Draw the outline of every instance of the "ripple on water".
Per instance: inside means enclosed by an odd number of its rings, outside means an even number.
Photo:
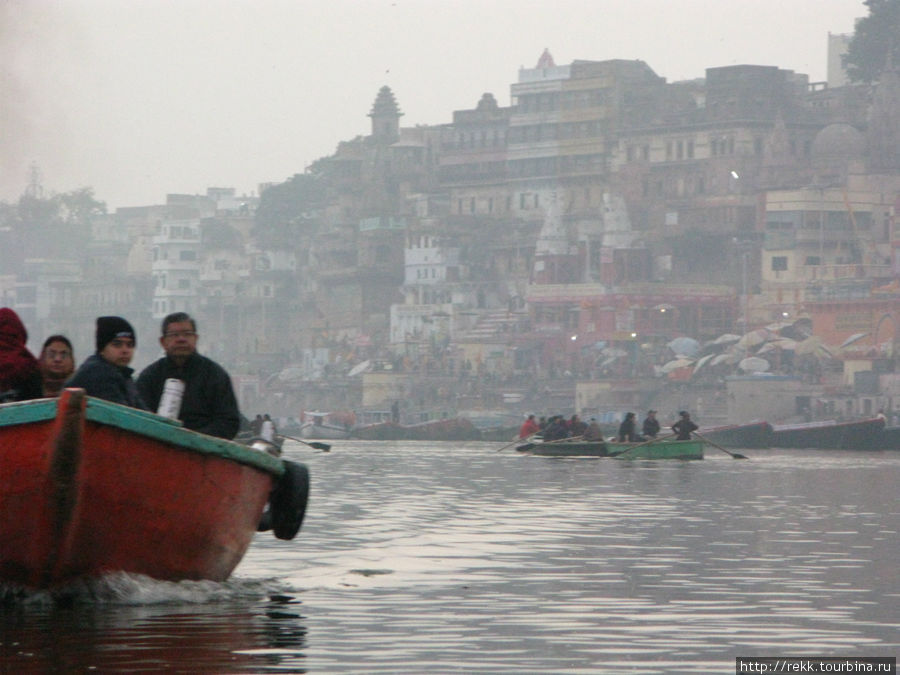
[[[425,672],[710,673],[732,669],[734,654],[894,654],[898,649],[896,543],[900,514],[879,489],[859,489],[878,480],[886,489],[900,480],[900,461],[881,455],[824,457],[811,452],[753,451],[750,461],[657,462],[555,461],[496,452],[497,444],[348,443],[336,443],[331,454],[310,454],[289,443],[285,452],[311,466],[313,489],[306,523],[297,541],[283,542],[259,533],[236,576],[225,584],[161,584],[139,579],[121,579],[84,597],[86,619],[75,622],[37,606],[76,665],[101,665],[113,670],[152,663],[172,665],[187,651],[209,672],[315,672],[416,673]],[[34,655],[50,645],[24,623],[15,627]]]

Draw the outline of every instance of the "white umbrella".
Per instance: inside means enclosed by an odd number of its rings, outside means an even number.
[[[304,376],[304,372],[302,368],[294,366],[289,366],[278,373],[277,379],[283,381],[288,381],[302,378]]]
[[[864,332],[852,335],[845,340],[840,346],[840,348],[844,348],[849,346],[857,342],[868,335],[868,333]]]
[[[761,354],[778,349],[789,351],[795,350],[797,343],[796,341],[789,338],[781,338],[764,344],[762,346],[757,352],[757,354]]]
[[[823,345],[820,337],[814,335],[797,343],[795,350],[796,355],[810,354],[831,356],[832,352],[824,345]]]
[[[741,339],[741,336],[734,334],[726,333],[721,335],[711,342],[714,344],[719,345],[724,344],[729,344],[737,342]]]
[[[693,375],[695,375],[700,369],[702,367],[708,362],[712,359],[718,355],[708,354],[698,359],[694,366]]]
[[[742,336],[736,344],[736,346],[746,349],[757,346],[771,339],[772,334],[767,328],[761,328],[749,332]]]
[[[661,368],[661,372],[668,373],[683,367],[689,366],[695,362],[691,359],[685,358],[681,358],[672,360],[664,364]]]
[[[372,364],[370,360],[364,360],[355,366],[348,372],[348,376],[354,376],[361,373],[365,372],[370,369]]]
[[[738,367],[747,372],[766,372],[770,366],[769,362],[762,358],[756,357],[750,357],[740,360]]]
[[[727,352],[717,355],[711,360],[710,365],[717,365],[723,363],[735,363],[740,359],[740,355],[730,352]]]
[[[674,339],[668,343],[668,347],[677,355],[684,355],[688,357],[696,356],[700,348],[700,343],[695,339],[688,337],[680,337]]]

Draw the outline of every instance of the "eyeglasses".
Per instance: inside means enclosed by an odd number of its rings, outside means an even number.
[[[45,352],[47,358],[52,360],[57,358],[64,359],[72,358],[72,353],[66,350],[59,351],[55,350],[49,350]]]
[[[164,333],[163,338],[179,338],[183,337],[186,338],[194,337],[198,334],[194,331],[190,331],[187,330],[183,331],[176,331],[168,332]]]

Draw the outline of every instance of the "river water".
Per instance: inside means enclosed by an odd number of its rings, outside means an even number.
[[[0,607],[0,672],[382,673],[734,673],[734,656],[897,656],[900,651],[900,499],[900,451],[745,450],[748,460],[735,460],[709,446],[705,461],[644,461],[529,457],[497,443],[336,442],[327,454],[288,441],[284,453],[309,465],[313,482],[307,519],[297,540],[286,543],[262,532],[227,583],[167,583],[119,574],[75,590],[62,602],[41,593],[6,598]]]

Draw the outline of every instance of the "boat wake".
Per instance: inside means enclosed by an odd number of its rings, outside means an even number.
[[[181,605],[199,605],[226,602],[282,598],[293,594],[293,589],[279,579],[252,579],[233,577],[226,582],[198,581],[187,581],[173,582],[157,580],[143,575],[118,572],[99,577],[75,582],[51,589],[33,590],[10,584],[0,584],[0,606],[18,605],[44,607],[101,605],[118,606]]]

